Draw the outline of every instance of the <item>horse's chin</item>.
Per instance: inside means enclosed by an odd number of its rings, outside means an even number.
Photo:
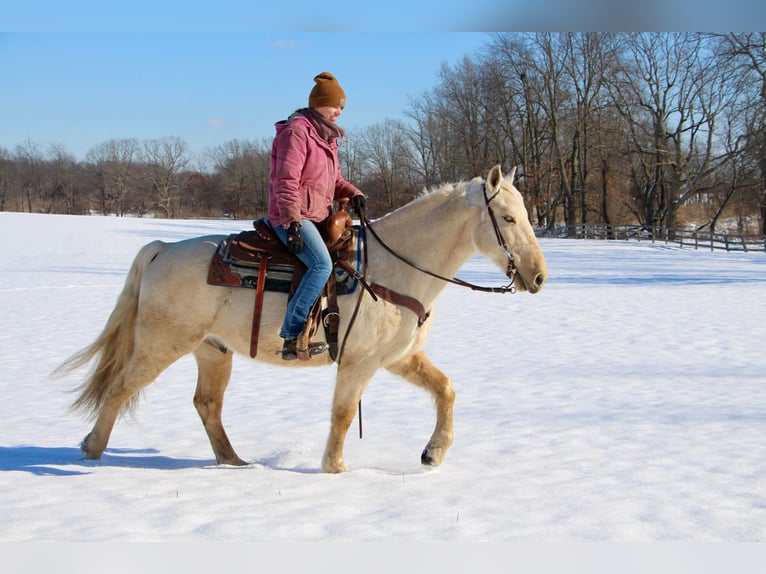
[[[520,273],[517,273],[514,278],[514,282],[513,284],[517,292],[529,292],[527,285]]]

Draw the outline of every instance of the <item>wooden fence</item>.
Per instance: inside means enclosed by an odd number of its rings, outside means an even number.
[[[706,231],[696,231],[685,229],[676,229],[635,225],[578,224],[558,226],[551,230],[540,230],[539,235],[543,237],[608,240],[631,240],[660,242],[698,249],[702,249],[733,251],[759,251],[766,252],[766,235],[748,235],[713,233]]]

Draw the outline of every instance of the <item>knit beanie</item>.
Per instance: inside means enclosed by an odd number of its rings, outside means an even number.
[[[339,106],[344,109],[346,103],[345,94],[343,90],[335,77],[328,72],[323,72],[314,77],[315,85],[312,89],[309,96],[309,107],[314,109],[325,106]]]

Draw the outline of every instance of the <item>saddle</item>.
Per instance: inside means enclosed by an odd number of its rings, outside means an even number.
[[[264,291],[286,292],[291,298],[307,269],[298,257],[289,252],[266,219],[255,220],[253,230],[230,235],[219,244],[209,266],[207,282],[212,285],[255,289],[255,301],[250,342],[250,357],[255,358],[257,351]],[[322,295],[317,299],[310,314],[305,331],[309,340],[316,333],[320,322],[324,325],[330,354],[334,361],[337,357],[339,314],[336,296],[353,293],[361,276],[359,270],[361,263],[360,236],[358,228],[354,227],[351,217],[342,204],[340,208],[318,226],[334,262],[334,270],[323,290],[327,305],[322,309]]]

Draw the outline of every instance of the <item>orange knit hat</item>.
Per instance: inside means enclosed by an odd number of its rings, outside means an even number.
[[[339,106],[344,109],[346,103],[345,94],[343,90],[335,77],[328,72],[323,72],[314,77],[315,85],[312,89],[309,96],[309,107],[314,109],[325,106]]]

